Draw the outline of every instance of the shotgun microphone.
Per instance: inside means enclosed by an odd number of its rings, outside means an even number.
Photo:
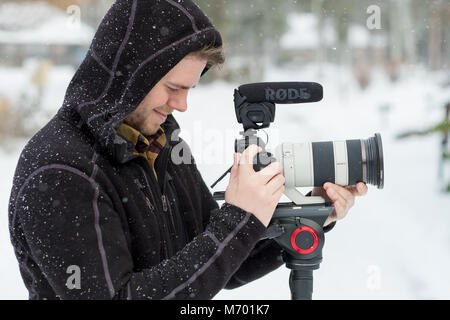
[[[320,101],[323,97],[323,88],[319,83],[311,82],[261,82],[259,83],[253,83],[241,85],[238,89],[241,96],[245,97],[247,102],[252,103],[269,102],[277,104],[283,104],[306,103]]]

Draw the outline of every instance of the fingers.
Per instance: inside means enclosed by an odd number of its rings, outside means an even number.
[[[311,196],[319,196],[325,199],[326,202],[330,202],[331,200],[327,195],[327,194],[324,188],[320,187],[314,187],[311,193]]]
[[[267,183],[276,176],[280,174],[282,170],[282,166],[281,163],[277,162],[272,162],[267,166],[257,173],[260,177],[261,176],[265,184],[266,183]]]
[[[356,186],[346,186],[345,189],[346,189],[354,196],[363,196],[367,193],[368,189],[367,185],[363,182],[359,182]]]
[[[278,174],[269,181],[266,185],[266,186],[272,194],[276,192],[282,187],[284,187],[285,177],[280,174]]]
[[[240,158],[239,165],[239,173],[246,173],[246,174],[250,173],[254,173],[253,165],[254,161],[253,160],[256,154],[262,151],[262,148],[256,145],[251,145],[245,149]]]
[[[337,211],[341,212],[346,211],[354,205],[354,195],[350,191],[345,188],[335,184],[329,183],[325,183],[324,188],[328,196],[333,202]]]
[[[357,196],[362,196],[367,194],[368,188],[366,184],[362,182],[358,182],[360,183],[357,183],[356,188],[358,192]]]
[[[324,189],[327,195],[333,202],[335,209],[332,213],[328,218],[326,223],[330,223],[330,222],[344,218],[349,210],[354,204],[355,198],[357,196],[364,196],[367,192],[367,188],[366,184],[362,182],[358,183],[355,187],[351,186],[346,186],[344,187],[328,182],[323,185],[323,189]]]
[[[279,201],[279,200],[283,194],[285,190],[285,186],[283,185],[275,191],[272,195],[272,197],[275,199],[273,200]]]

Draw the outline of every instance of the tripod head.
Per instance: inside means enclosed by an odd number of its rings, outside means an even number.
[[[264,239],[272,239],[278,243],[283,249],[283,259],[287,268],[291,269],[291,275],[289,281],[292,300],[308,300],[312,299],[313,285],[313,271],[319,268],[322,261],[322,250],[325,242],[324,229],[324,223],[334,208],[331,203],[305,205],[301,207],[296,206],[292,203],[279,203],[273,217],[263,238]]]
[[[291,292],[291,296],[293,300],[308,300],[312,299],[313,283],[313,271],[319,268],[322,261],[322,250],[325,242],[324,229],[324,223],[334,208],[331,203],[327,202],[298,206],[292,202],[285,202],[278,204],[268,227],[261,240],[272,239],[278,243],[283,250],[283,259],[287,268],[291,269],[291,275],[289,281]],[[225,192],[215,192],[213,196],[216,201],[220,200],[224,200]]]

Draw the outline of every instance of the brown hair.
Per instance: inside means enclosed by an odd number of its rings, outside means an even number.
[[[218,47],[215,47],[211,45],[209,45],[204,47],[199,50],[192,52],[188,55],[191,55],[207,61],[207,63],[206,67],[209,69],[215,66],[222,65],[225,61],[225,55],[224,50],[222,46]]]

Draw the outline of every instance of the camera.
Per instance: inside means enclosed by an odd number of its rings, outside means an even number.
[[[353,139],[342,141],[330,141],[283,143],[277,146],[273,152],[266,150],[266,145],[257,135],[257,130],[268,128],[275,119],[276,104],[313,103],[323,99],[323,86],[314,82],[262,82],[242,85],[234,91],[234,104],[237,121],[243,126],[244,131],[240,132],[242,138],[235,140],[234,148],[236,152],[241,153],[250,145],[255,144],[263,149],[255,156],[253,165],[254,171],[259,171],[276,160],[282,164],[282,173],[285,178],[285,195],[292,201],[278,204],[267,230],[262,239],[274,239],[283,249],[283,259],[291,273],[289,281],[292,299],[312,299],[312,271],[319,268],[322,258],[322,250],[324,243],[324,223],[334,209],[333,205],[320,196],[304,196],[296,187],[322,187],[325,182],[331,182],[343,186],[356,185],[359,181],[382,189],[384,185],[384,161],[381,135],[377,133],[366,139]],[[215,192],[213,196],[217,200],[224,200],[225,192]],[[231,171],[231,167],[210,187],[212,188]]]

